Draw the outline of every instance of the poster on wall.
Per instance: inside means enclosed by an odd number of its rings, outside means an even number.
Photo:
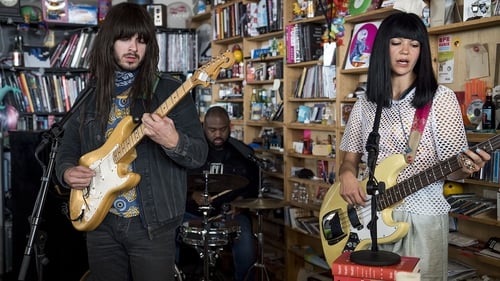
[[[452,36],[448,35],[443,35],[438,37],[438,68],[437,72],[438,82],[444,84],[449,83],[453,83],[454,63],[454,51],[453,46],[454,40]]]
[[[345,64],[345,69],[359,69],[368,68],[371,53],[374,40],[379,26],[381,22],[379,21],[372,21],[370,22],[360,23],[355,25],[353,30],[351,39],[346,57]]]

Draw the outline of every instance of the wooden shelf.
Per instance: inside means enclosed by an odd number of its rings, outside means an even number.
[[[191,18],[191,22],[197,22],[195,23],[202,22],[211,18],[211,11],[212,13],[211,5],[207,5],[206,8],[206,12],[192,16]]]
[[[500,183],[489,182],[481,180],[473,179],[465,179],[464,182],[470,184],[476,185],[478,186],[489,187],[496,188],[500,188]]]
[[[287,63],[286,66],[292,68],[298,68],[309,67],[314,65],[318,65],[322,63],[319,61],[305,61],[307,62],[291,63]]]
[[[269,62],[279,60],[283,60],[284,58],[284,56],[283,55],[280,55],[276,56],[266,56],[262,58],[250,59],[245,59],[246,62]]]
[[[489,211],[476,216],[468,216],[460,214],[452,213],[448,214],[452,217],[456,218],[460,220],[464,220],[476,222],[487,225],[495,226],[499,227],[500,226],[500,222],[497,218],[496,209],[493,209]]]
[[[327,161],[335,161],[335,157],[323,156],[308,154],[301,154],[297,153],[292,150],[290,150],[289,152],[288,150],[287,156],[290,157],[306,159],[324,160]]]
[[[243,103],[243,98],[229,98],[225,99],[214,99],[214,102],[219,103]]]
[[[261,127],[274,127],[279,128],[283,127],[283,123],[278,121],[272,121],[264,120],[260,121],[254,120],[247,120],[246,123],[246,125],[250,126]]]
[[[329,188],[330,188],[332,184],[325,182],[321,179],[316,180],[310,179],[304,179],[296,177],[289,177],[288,180],[292,182],[299,183],[307,185],[318,186]],[[303,207],[307,208],[309,206],[306,204],[301,207],[305,208]],[[313,206],[314,208],[317,207],[319,211],[319,206]]]
[[[291,122],[293,123],[289,123],[285,124],[285,127],[289,129],[293,129],[304,130],[310,129],[320,131],[330,131],[332,132],[336,130],[336,129],[335,125],[323,125],[319,123],[317,124],[313,123],[307,124],[295,122]]]
[[[273,38],[278,37],[283,37],[284,33],[283,31],[274,31],[276,32],[272,32],[261,34],[257,36],[249,37],[245,37],[245,40],[250,41],[261,42],[266,41]]]
[[[218,45],[227,45],[229,44],[242,42],[243,38],[244,37],[239,36],[235,36],[235,37],[226,38],[217,40],[213,40],[212,43]]]
[[[301,103],[310,102],[329,102],[333,103],[337,100],[335,98],[331,99],[333,98],[290,98],[286,101],[291,102]]]
[[[500,277],[500,259],[491,258],[477,254],[478,249],[468,248],[463,248],[451,245],[449,245],[448,249],[449,259],[454,260],[465,263],[470,266],[478,270],[479,275],[486,274],[492,277]],[[497,270],[493,269],[496,268]]]
[[[472,142],[477,143],[485,141],[494,136],[497,134],[500,134],[500,131],[497,131],[496,134],[492,133],[484,133],[479,131],[477,132],[467,132],[467,138],[469,142]]]
[[[381,20],[394,13],[399,12],[399,10],[394,9],[391,7],[387,7],[369,11],[359,15],[345,17],[344,19],[346,23],[358,23],[376,20]]]
[[[467,31],[480,29],[488,27],[497,26],[497,28],[500,23],[500,16],[493,16],[474,20],[449,24],[444,25],[435,27],[430,27],[427,32],[431,35],[439,35]]]
[[[214,82],[220,84],[225,83],[229,83],[242,82],[245,80],[242,78],[226,78],[222,79],[218,79]]]

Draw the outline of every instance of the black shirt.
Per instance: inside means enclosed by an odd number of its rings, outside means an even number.
[[[210,175],[215,174],[226,183],[224,176],[229,174],[227,187],[222,189],[217,181],[213,183],[218,192],[210,192],[211,197],[227,189],[233,190],[213,200],[211,206],[214,208],[209,215],[211,217],[221,213],[223,204],[232,202],[236,197],[251,198],[257,198],[259,185],[259,170],[258,166],[244,155],[247,152],[241,152],[227,141],[220,151],[210,147],[207,159],[204,165],[200,168],[188,171],[188,175],[203,179],[203,172],[208,170],[209,188],[209,192],[211,187]],[[186,207],[186,211],[193,214],[202,215],[198,208],[198,204],[191,198],[191,192],[188,192],[188,197]],[[204,183],[196,186],[188,186],[188,190],[204,191]],[[249,182],[245,185],[241,186],[246,181],[241,179],[244,178]],[[230,176],[240,176],[241,178]],[[235,139],[231,140],[240,142]]]

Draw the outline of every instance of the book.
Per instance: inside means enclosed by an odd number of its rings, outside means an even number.
[[[314,93],[314,89],[317,83],[316,84],[316,79],[315,79],[318,67],[318,66],[315,65],[308,68],[307,73],[303,87],[302,98],[312,98],[316,96],[312,93]]]
[[[80,33],[74,33],[71,37],[63,57],[61,58],[62,60],[60,66],[60,67],[65,68],[71,67],[70,66],[72,58],[74,55],[75,49],[80,37]]]
[[[448,260],[448,281],[463,280],[467,277],[470,277],[475,275],[476,274],[476,270],[462,263],[450,260],[449,262]]]
[[[374,40],[375,40],[376,34],[380,25],[381,21],[368,21],[370,22],[359,23],[354,26],[348,50],[345,61],[345,69],[363,69],[368,68],[371,53]]]
[[[81,54],[82,50],[88,39],[89,33],[85,32],[83,29],[80,33],[78,40],[76,43],[74,54],[71,58],[71,61],[67,63],[69,67],[75,68],[79,65],[79,61],[81,57]]]
[[[309,217],[312,215],[310,210],[308,210],[296,207],[292,207],[288,209],[289,226],[290,224],[291,228],[300,230],[305,232],[300,225],[299,221],[296,219],[303,217]]]
[[[419,266],[420,258],[417,257],[401,256],[401,261],[397,264],[386,266],[373,266],[358,264],[350,260],[351,252],[344,252],[334,261],[331,268],[333,276],[344,276],[366,278],[389,281],[396,280],[396,273],[401,271],[404,272],[419,272],[420,268]]]
[[[50,58],[50,67],[57,67],[59,66],[61,61],[61,57],[64,53],[69,42],[69,40],[65,38],[62,39],[62,40],[57,46],[52,54]]]
[[[361,277],[343,276],[334,276],[333,281],[384,281],[379,279],[365,278]]]
[[[21,91],[26,102],[26,112],[33,113],[34,111],[34,105],[30,92],[25,72],[20,72],[18,78]]]
[[[297,218],[298,225],[301,229],[306,231],[308,234],[319,235],[319,221],[318,217],[312,216],[304,216],[306,217],[301,217]]]
[[[478,241],[474,238],[468,236],[459,232],[449,232],[448,237],[448,243],[452,245],[455,245],[461,247],[466,247],[478,244]]]
[[[396,280],[399,281],[419,281],[420,279],[420,273],[410,272],[397,272],[396,275]],[[336,276],[332,279],[335,281],[385,281],[380,279],[365,278],[361,277],[341,276]]]
[[[306,105],[300,105],[298,111],[297,118],[297,122],[302,123],[310,123],[311,109],[312,108]]]
[[[303,67],[302,73],[301,74],[299,78],[295,93],[295,97],[298,98],[302,98],[303,90],[306,76],[308,71],[308,67]]]

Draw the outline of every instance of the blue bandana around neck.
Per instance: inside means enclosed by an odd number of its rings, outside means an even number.
[[[132,84],[136,76],[138,70],[134,71],[123,71],[119,70],[121,71],[115,71],[115,83],[116,93],[117,95],[124,92],[126,90],[131,87]]]

